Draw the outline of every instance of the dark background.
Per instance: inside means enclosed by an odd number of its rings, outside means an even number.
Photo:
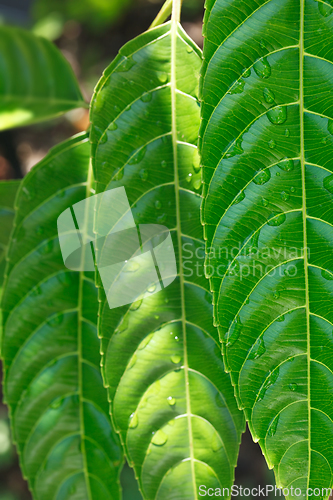
[[[19,25],[48,38],[57,45],[71,64],[79,80],[85,99],[89,102],[94,88],[104,69],[116,55],[120,47],[128,41],[148,29],[163,3],[158,0],[0,0],[0,23]],[[0,179],[20,178],[47,153],[51,147],[74,134],[86,129],[89,125],[88,110],[76,110],[69,113],[64,117],[39,125],[21,128],[0,133]],[[0,500],[29,500],[31,496],[19,468],[17,455],[10,441],[10,432],[6,407],[0,403]],[[275,484],[273,474],[267,467],[258,445],[254,444],[248,431],[243,437],[236,475],[236,484],[251,488],[258,485]],[[182,20],[185,29],[198,45],[202,47],[202,32],[203,0],[184,0]],[[141,496],[137,489],[132,470],[127,465],[122,472],[122,482],[124,493],[124,500],[140,500]]]

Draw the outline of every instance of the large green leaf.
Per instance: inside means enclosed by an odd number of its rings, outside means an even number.
[[[17,191],[21,181],[12,180],[14,181],[1,181],[0,184],[0,296],[2,287],[5,265],[5,260],[7,248],[9,241],[14,219],[14,203]]]
[[[140,36],[127,44],[105,72],[93,97],[91,134],[98,193],[125,186],[136,224],[163,224],[170,229],[177,257],[178,275],[173,283],[159,292],[129,305],[110,310],[104,289],[100,288],[100,312],[99,331],[102,338],[103,371],[111,402],[112,417],[126,450],[129,461],[134,467],[145,499],[197,499],[200,484],[231,487],[243,424],[243,414],[237,410],[229,377],[224,372],[217,332],[212,323],[211,295],[203,271],[204,246],[199,215],[201,199],[201,175],[196,145],[199,125],[198,80],[202,54],[177,23],[167,23]],[[130,286],[138,269],[134,267],[125,274],[124,286]],[[106,215],[99,210],[96,227],[98,232],[98,221]],[[153,294],[155,285],[146,289]],[[97,260],[103,249],[98,247]],[[126,241],[121,241],[125,251]]]
[[[20,455],[22,469],[36,500],[55,499],[88,500],[100,498],[114,500],[119,498],[119,474],[121,455],[117,436],[111,429],[106,391],[103,386],[99,365],[99,343],[96,326],[98,302],[93,273],[73,272],[65,268],[60,250],[57,232],[57,218],[65,209],[90,195],[92,185],[89,170],[90,145],[87,135],[83,134],[56,147],[24,179],[18,194],[14,231],[9,250],[2,306],[3,312],[3,333],[2,352],[5,376],[4,387],[5,399],[9,406],[14,438]]]
[[[333,176],[333,121],[333,16],[332,1],[294,0],[218,0],[207,2],[205,25],[205,59],[202,81],[202,109],[201,150],[204,169],[204,194],[203,219],[209,254],[207,272],[211,277],[215,306],[215,318],[224,347],[225,363],[230,372],[240,407],[244,408],[254,439],[260,443],[269,466],[274,469],[278,486],[300,487],[305,495],[306,489],[320,487],[320,496],[327,497],[329,493],[321,490],[332,486],[333,454],[333,347],[332,335],[333,315],[333,214],[332,210]]]
[[[0,26],[0,130],[32,123],[55,116],[75,108],[85,106],[76,78],[69,64],[61,53],[54,45],[44,38],[38,37],[22,29]]]

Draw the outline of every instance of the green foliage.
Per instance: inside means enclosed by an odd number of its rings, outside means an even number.
[[[96,323],[98,303],[93,273],[71,272],[65,268],[59,246],[56,221],[59,214],[69,206],[89,196],[93,186],[91,171],[89,167],[90,147],[87,135],[82,134],[56,147],[23,179],[16,202],[17,209],[13,235],[8,254],[7,275],[2,305],[3,315],[3,330],[2,353],[4,364],[4,386],[5,400],[9,406],[14,438],[19,452],[22,469],[36,500],[53,498],[77,500],[100,498],[114,500],[119,498],[119,476],[122,457],[117,436],[113,433],[108,413],[108,403],[99,368],[100,360]]]
[[[96,89],[91,108],[93,161],[98,192],[125,186],[136,224],[158,223],[170,228],[177,256],[178,275],[175,281],[157,294],[137,301],[130,305],[110,310],[104,291],[100,286],[100,309],[99,332],[102,338],[103,372],[110,400],[113,422],[121,437],[129,462],[133,465],[145,499],[196,498],[199,485],[203,483],[218,487],[232,485],[244,416],[237,410],[229,377],[224,372],[217,332],[212,323],[212,307],[208,284],[203,272],[203,260],[194,255],[203,255],[204,249],[199,213],[201,198],[201,173],[196,145],[199,125],[198,86],[201,52],[175,21],[147,32],[126,45],[104,74]]]
[[[17,191],[21,181],[0,181],[0,225],[1,229],[0,234],[0,296],[2,287],[5,265],[5,261],[6,253],[12,229],[14,218],[14,204]]]
[[[28,124],[50,118],[75,108],[86,106],[75,77],[70,66],[64,57],[56,47],[44,38],[37,37],[27,31],[16,28],[0,26],[0,130]]]
[[[332,363],[333,283],[332,183],[333,123],[332,91],[333,67],[332,35],[333,21],[331,2],[284,0],[217,1],[207,1],[204,32],[206,39],[202,77],[202,124],[200,145],[204,170],[204,192],[203,219],[208,250],[207,267],[214,296],[215,318],[223,345],[225,364],[230,372],[239,406],[244,409],[254,439],[260,443],[269,466],[274,469],[278,486],[306,488],[332,488],[333,446]]]

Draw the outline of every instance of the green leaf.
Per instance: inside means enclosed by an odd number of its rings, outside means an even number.
[[[68,207],[86,198],[93,189],[89,172],[90,147],[87,134],[82,134],[54,148],[25,178],[18,193],[15,225],[8,255],[7,275],[2,303],[3,315],[3,337],[2,350],[5,376],[4,387],[5,399],[9,407],[14,438],[20,455],[22,469],[36,500],[54,498],[88,500],[100,498],[113,500],[119,498],[119,478],[121,455],[118,438],[111,428],[106,391],[103,386],[99,365],[99,342],[97,334],[97,292],[94,282],[94,273],[72,272],[65,268],[60,250],[57,231],[57,218]]]
[[[274,469],[278,486],[300,488],[305,495],[307,488],[320,488],[320,496],[328,497],[321,489],[332,487],[333,451],[333,345],[332,336],[333,314],[333,231],[332,195],[333,191],[332,83],[333,79],[333,3],[297,0],[250,0],[208,1],[204,29],[206,38],[202,79],[202,104],[201,152],[204,169],[204,192],[203,219],[209,255],[207,262],[214,294],[215,318],[223,344],[226,367],[230,371],[240,408],[244,408],[254,439],[260,443],[269,466]]]
[[[7,249],[13,225],[15,211],[14,208],[14,204],[17,191],[21,181],[15,180],[11,181],[1,181],[0,184],[0,300],[1,298],[3,281],[6,262],[6,257]],[[1,336],[1,309],[0,311],[0,338]]]
[[[140,36],[123,47],[115,60],[106,70],[93,98],[91,136],[98,193],[125,186],[136,224],[160,224],[170,228],[177,258],[178,276],[172,284],[155,294],[155,286],[146,288],[152,295],[129,305],[110,310],[104,289],[100,288],[100,312],[99,331],[102,341],[104,379],[108,389],[113,420],[124,444],[129,462],[134,466],[144,499],[197,499],[200,484],[208,484],[214,487],[230,487],[233,480],[244,416],[237,409],[229,377],[224,372],[217,332],[212,323],[212,307],[208,284],[203,271],[204,246],[199,215],[201,199],[201,174],[196,146],[199,123],[199,108],[197,98],[201,53],[177,23],[167,23]],[[123,285],[130,286],[136,269],[132,269]],[[99,211],[97,221],[105,215]]]
[[[29,124],[48,119],[75,108],[86,107],[75,76],[69,64],[59,50],[54,45],[44,38],[38,37],[22,29],[0,26],[0,130]]]
[[[20,184],[20,180],[14,180],[12,181],[0,181],[0,296],[1,292],[5,267],[5,260],[7,248],[9,241],[14,219],[14,203],[17,191]]]

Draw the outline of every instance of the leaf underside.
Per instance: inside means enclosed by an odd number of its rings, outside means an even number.
[[[198,82],[201,54],[179,25],[169,23],[149,31],[126,45],[105,73],[96,90],[91,112],[93,158],[98,192],[125,186],[136,224],[163,224],[170,229],[177,257],[178,275],[173,283],[159,292],[129,305],[110,310],[103,288],[99,288],[101,301],[99,331],[102,338],[103,372],[111,403],[112,418],[124,444],[129,462],[133,466],[145,499],[191,500],[197,497],[200,484],[231,487],[243,424],[243,414],[238,411],[229,377],[224,371],[217,331],[212,324],[212,307],[208,284],[203,272],[204,245],[199,217],[201,198],[201,175],[196,145],[199,125]],[[124,282],[129,286],[133,269]]]
[[[66,208],[88,197],[91,189],[87,181],[90,153],[89,137],[85,133],[56,147],[25,178],[18,193],[14,231],[9,250],[2,306],[3,314],[3,332],[2,353],[4,364],[4,395],[9,407],[14,438],[20,455],[21,467],[36,500],[54,499],[89,500],[99,498],[114,500],[119,498],[119,469],[121,453],[117,435],[112,431],[108,410],[107,395],[103,386],[100,370],[99,340],[97,334],[97,290],[94,284],[94,273],[71,272],[64,267],[57,234],[57,218]]]
[[[75,76],[69,64],[59,50],[47,40],[22,29],[0,26],[0,130],[25,125],[47,119],[75,108],[86,106],[81,93]]]
[[[329,495],[321,490],[332,486],[333,454],[333,300],[333,196],[333,99],[333,16],[332,1],[294,0],[215,0],[208,0],[205,18],[205,44],[201,91],[203,120],[200,135],[200,149],[204,171],[204,201],[202,213],[208,255],[206,271],[213,289],[215,318],[223,344],[226,367],[230,372],[239,406],[244,408],[253,437],[260,443],[269,466],[274,469],[278,486],[301,488],[304,495],[307,487],[320,489],[322,498]]]

